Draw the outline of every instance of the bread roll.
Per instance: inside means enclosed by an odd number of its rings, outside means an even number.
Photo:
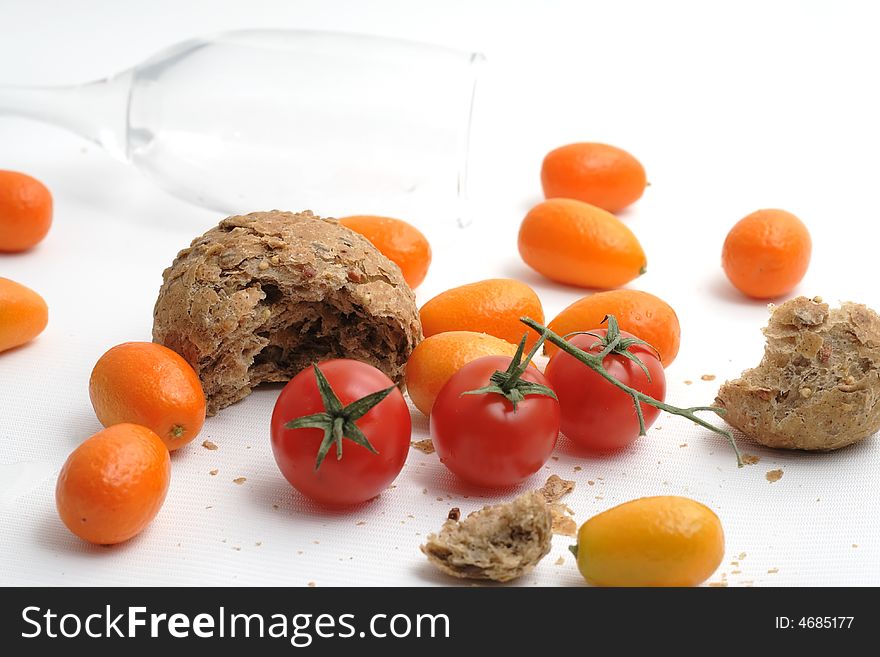
[[[206,395],[208,416],[248,395],[261,382],[285,382],[311,363],[333,358],[351,358],[370,363],[399,384],[402,379],[407,358],[422,336],[414,294],[405,282],[400,270],[364,238],[333,220],[321,218],[308,211],[296,214],[274,210],[226,218],[179,253],[171,266],[166,270],[154,311],[153,340],[180,353],[197,371]]]

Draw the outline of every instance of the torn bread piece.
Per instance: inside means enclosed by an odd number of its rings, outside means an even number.
[[[515,579],[529,572],[550,551],[552,518],[542,491],[533,491],[521,495],[509,503],[486,507],[470,514],[463,520],[454,519],[454,515],[445,521],[439,534],[430,534],[421,549],[431,563],[447,574],[457,577],[505,582]]]
[[[714,402],[726,410],[722,418],[760,444],[775,448],[811,450],[834,450],[861,440],[880,430],[880,316],[868,307],[855,303],[843,303],[840,308],[831,309],[818,298],[798,297],[773,308],[768,325],[763,331],[767,339],[763,358],[757,367],[745,371],[738,379],[723,383]]]

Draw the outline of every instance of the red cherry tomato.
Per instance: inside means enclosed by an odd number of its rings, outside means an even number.
[[[546,368],[545,375],[558,397],[561,411],[561,432],[581,447],[591,451],[608,451],[621,448],[635,441],[639,435],[639,424],[632,397],[606,380],[574,357],[560,350],[554,354]],[[623,383],[660,401],[665,401],[666,383],[663,367],[655,352],[649,346],[636,344],[628,349],[643,362],[650,374],[650,382],[640,366],[623,356],[611,353],[603,359],[603,365],[610,374]],[[585,351],[601,352],[602,346],[590,348],[599,339],[590,335],[580,334],[572,337],[568,342]],[[651,426],[659,414],[659,409],[641,402],[646,429]],[[606,329],[597,329],[592,332],[602,336],[606,335]],[[636,337],[621,330],[620,335],[625,338]]]
[[[537,471],[546,463],[555,445],[560,425],[559,403],[550,396],[531,394],[519,401],[515,412],[511,402],[499,393],[465,395],[461,393],[485,387],[494,371],[506,371],[512,359],[504,356],[488,356],[471,361],[450,378],[438,394],[430,416],[431,435],[440,460],[454,473],[471,484],[488,487],[504,487],[517,484]],[[520,380],[547,385],[545,377],[534,368],[530,367],[521,375]]]
[[[360,361],[340,359],[321,362],[318,366],[343,406],[389,387],[393,388],[385,398],[354,422],[377,453],[353,441],[348,433],[342,440],[342,456],[337,460],[337,445],[333,443],[317,470],[316,459],[325,434],[321,428],[286,428],[284,424],[301,417],[326,412],[313,368],[304,369],[284,387],[275,405],[271,422],[271,440],[274,456],[283,475],[298,491],[315,500],[328,505],[349,505],[369,500],[387,488],[400,472],[408,453],[411,433],[411,419],[407,405],[401,393],[387,376],[377,369]]]

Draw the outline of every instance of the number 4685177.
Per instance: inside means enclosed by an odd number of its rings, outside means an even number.
[[[803,629],[850,629],[854,620],[853,616],[830,616],[802,617],[798,619],[782,616],[775,618],[775,625],[776,629],[800,628]]]

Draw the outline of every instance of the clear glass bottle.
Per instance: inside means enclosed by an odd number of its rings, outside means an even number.
[[[469,131],[480,54],[379,37],[323,32],[258,30],[225,33],[181,43],[114,77],[74,87],[52,88],[0,87],[0,114],[18,114],[63,126],[101,145],[115,156],[134,165],[163,188],[178,197],[228,214],[267,209],[313,210],[321,215],[388,214],[419,223],[445,219],[464,225]]]

